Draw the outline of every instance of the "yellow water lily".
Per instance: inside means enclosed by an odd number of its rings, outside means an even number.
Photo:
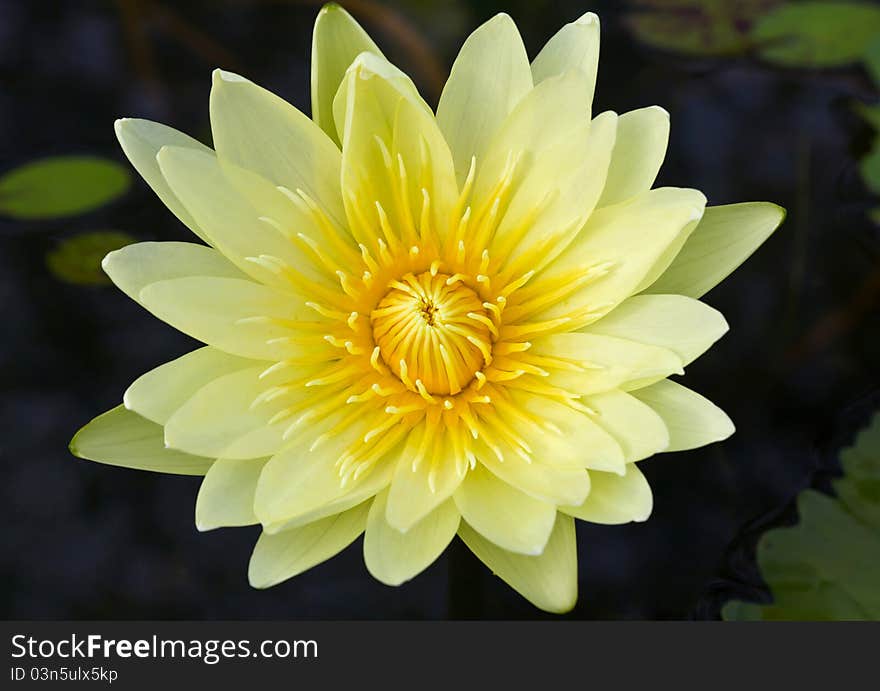
[[[636,463],[656,453],[694,448],[729,437],[734,427],[720,408],[670,378],[709,348],[729,328],[721,314],[697,299],[737,267],[780,224],[784,210],[764,202],[708,207],[697,189],[652,188],[667,147],[670,115],[659,107],[591,116],[599,49],[599,21],[592,12],[563,27],[530,62],[512,18],[501,13],[465,40],[434,113],[405,74],[389,63],[360,26],[338,5],[321,10],[313,32],[312,117],[237,74],[216,70],[209,102],[214,151],[166,126],[142,120],[120,119],[115,128],[126,156],[171,211],[205,243],[138,243],[108,254],[102,265],[116,285],[155,316],[207,345],[140,376],[125,393],[122,404],[87,424],[70,444],[75,455],[105,463],[169,473],[204,475],[195,508],[198,529],[262,524],[248,573],[254,587],[270,587],[332,557],[362,535],[366,568],[382,583],[400,585],[433,563],[456,535],[495,573],[539,608],[558,613],[573,608],[578,592],[574,519],[609,524],[646,520],[652,509],[652,493]]]

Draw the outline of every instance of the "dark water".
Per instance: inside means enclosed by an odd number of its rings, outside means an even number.
[[[603,18],[603,37],[596,110],[624,110],[657,103],[672,112],[672,139],[659,184],[700,187],[714,204],[767,199],[789,208],[788,221],[748,263],[705,298],[729,320],[732,331],[689,369],[685,382],[727,410],[739,429],[732,439],[702,450],[659,456],[642,465],[656,493],[654,515],[647,523],[613,528],[579,524],[580,600],[572,618],[714,618],[725,598],[762,593],[749,549],[762,528],[792,519],[790,500],[807,484],[823,485],[836,466],[836,452],[879,404],[878,230],[864,215],[873,202],[858,177],[857,160],[869,147],[869,129],[851,112],[852,101],[877,99],[868,79],[855,68],[821,72],[773,69],[748,56],[718,60],[684,59],[636,44],[621,24],[619,2],[471,2],[387,3],[415,28],[415,44],[391,30],[381,3],[355,3],[380,13],[365,24],[392,60],[412,74],[430,101],[438,96],[437,69],[447,69],[467,31],[501,9],[516,18],[532,56],[558,27],[592,8]],[[334,560],[267,592],[254,591],[246,582],[247,559],[258,529],[230,529],[199,535],[192,524],[197,480],[112,468],[77,460],[66,452],[70,435],[94,415],[117,404],[127,384],[139,374],[192,348],[194,343],[152,317],[114,288],[66,285],[46,272],[44,255],[60,239],[86,230],[117,229],[143,240],[183,240],[188,233],[139,180],[125,198],[94,213],[66,221],[23,224],[0,219],[0,307],[3,311],[0,502],[5,512],[0,568],[0,613],[7,618],[436,618],[455,616],[532,618],[541,615],[461,550],[453,550],[410,584],[392,590],[367,575],[357,543]],[[307,110],[310,36],[316,3],[227,0],[175,3],[1,0],[0,10],[0,169],[46,155],[89,152],[122,161],[111,126],[117,116],[151,117],[207,139],[210,72],[216,65],[238,70]],[[133,19],[135,40],[126,34],[126,13],[154,4],[162,11]]]

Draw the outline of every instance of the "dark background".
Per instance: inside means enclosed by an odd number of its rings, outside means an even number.
[[[595,112],[661,104],[672,114],[672,142],[658,184],[699,187],[713,204],[768,199],[789,208],[788,220],[755,256],[704,299],[726,315],[731,332],[688,370],[685,382],[725,408],[739,429],[730,440],[701,450],[658,456],[642,465],[656,493],[654,513],[648,523],[608,528],[579,523],[580,601],[571,618],[715,618],[725,599],[762,594],[751,551],[760,529],[793,519],[791,500],[806,485],[824,486],[836,467],[836,455],[880,402],[878,229],[865,215],[876,204],[858,177],[857,159],[870,147],[869,129],[852,111],[853,102],[876,100],[876,90],[858,67],[819,71],[774,68],[749,55],[725,58],[682,57],[642,45],[627,31],[621,2],[540,1],[376,2],[359,0],[348,5],[394,62],[412,74],[429,102],[436,103],[444,75],[467,33],[499,10],[509,12],[518,23],[531,57],[561,25],[592,9],[602,18],[602,51]],[[75,460],[66,449],[71,435],[93,416],[115,405],[134,377],[193,348],[195,343],[149,315],[114,287],[63,283],[47,270],[45,256],[59,241],[82,231],[121,229],[139,240],[184,240],[188,233],[138,178],[126,197],[94,213],[60,222],[22,223],[0,218],[0,392],[0,504],[4,510],[0,573],[0,614],[7,618],[279,618],[545,617],[484,569],[459,543],[413,582],[393,590],[371,579],[362,563],[359,542],[331,561],[266,592],[247,586],[247,559],[259,529],[226,529],[199,535],[192,522],[198,479],[126,470]],[[319,3],[275,0],[131,1],[0,0],[0,172],[42,156],[86,152],[124,161],[112,130],[114,118],[133,115],[163,121],[208,142],[210,71],[217,66],[239,71],[308,112],[310,34]]]

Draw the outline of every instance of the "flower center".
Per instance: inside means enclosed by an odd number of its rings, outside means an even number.
[[[477,293],[461,281],[459,277],[438,273],[425,272],[417,276],[410,273],[390,283],[388,291],[371,314],[374,340],[385,363],[410,390],[419,391],[423,389],[432,394],[456,394],[466,386],[491,358],[490,320]]]

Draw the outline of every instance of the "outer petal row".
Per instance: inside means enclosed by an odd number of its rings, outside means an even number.
[[[196,140],[170,127],[146,120],[124,118],[116,121],[115,126],[116,135],[125,154],[138,172],[173,214],[194,233],[203,240],[208,241],[195,219],[177,197],[163,176],[156,160],[157,153],[164,146],[173,146],[187,148],[208,154],[210,149]]]
[[[120,405],[95,418],[77,432],[70,444],[70,450],[75,456],[97,462],[129,468],[185,475],[204,475],[215,460],[211,458],[202,458],[165,447],[162,427],[142,417]]]
[[[752,202],[707,208],[699,224],[681,250],[665,271],[646,291],[652,293],[676,293],[693,297],[700,297],[724,279],[756,250],[784,220],[786,211],[782,207],[766,202]]]
[[[387,491],[378,495],[373,501],[368,518],[364,546],[364,560],[369,571],[378,580],[388,585],[398,585],[412,578],[425,569],[439,557],[457,532],[460,521],[460,514],[451,500],[442,503],[405,533],[389,525],[386,519]]]
[[[536,606],[549,612],[564,613],[573,608],[577,599],[577,549],[574,522],[572,518],[563,514],[557,514],[554,528],[542,553],[533,557],[508,551],[486,539],[465,522],[459,528],[459,535],[471,550],[498,576]]]
[[[251,558],[248,575],[251,585],[258,588],[266,588],[299,574],[334,556],[354,541],[364,530],[371,502],[364,503],[340,513],[273,535],[264,532],[260,537]]]

